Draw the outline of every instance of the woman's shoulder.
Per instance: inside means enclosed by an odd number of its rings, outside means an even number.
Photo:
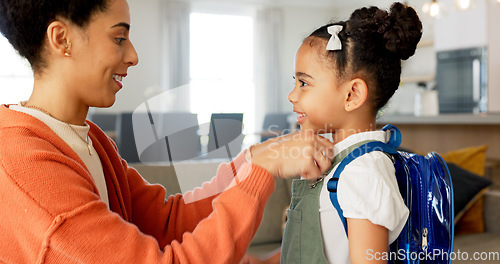
[[[27,114],[10,109],[5,105],[0,106],[0,148],[9,152],[21,152],[25,153],[38,147],[42,146],[47,147],[42,141],[52,141],[57,140],[57,136],[49,127],[39,120]]]
[[[5,106],[0,106],[0,160],[4,169],[15,171],[20,170],[24,171],[33,170],[41,170],[45,168],[39,164],[46,164],[55,161],[60,163],[77,167],[76,162],[78,158],[77,154],[54,132],[44,123],[36,118],[28,114],[12,110]]]

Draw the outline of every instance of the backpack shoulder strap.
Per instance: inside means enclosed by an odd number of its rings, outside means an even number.
[[[381,151],[391,155],[399,153],[395,149],[401,142],[401,135],[399,130],[394,126],[390,125],[386,125],[382,130],[391,130],[391,135],[389,141],[386,143],[378,141],[372,141],[365,143],[351,151],[344,157],[335,171],[332,177],[327,184],[327,188],[330,193],[330,199],[338,214],[344,227],[346,235],[348,234],[347,229],[347,225],[345,217],[343,216],[343,212],[338,202],[337,193],[337,187],[340,175],[346,166],[351,162],[357,158],[367,153],[374,151]]]

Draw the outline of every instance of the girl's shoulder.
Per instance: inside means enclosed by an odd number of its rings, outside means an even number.
[[[363,190],[359,199],[360,199],[366,196],[362,193],[370,193],[377,194],[383,191],[384,192],[388,191],[392,192],[396,191],[399,193],[397,182],[395,175],[395,169],[391,158],[383,152],[376,151],[374,152],[368,153],[356,159],[346,166],[342,172],[339,181],[339,195],[343,195],[341,189],[348,188],[356,188],[356,190]]]
[[[346,166],[339,179],[338,192],[338,200],[341,207],[346,218],[350,218],[367,219],[376,224],[382,225],[391,230],[397,226],[401,225],[401,222],[405,220],[409,212],[400,194],[399,189],[395,175],[395,169],[391,159],[383,152],[376,151],[364,155],[358,158]]]

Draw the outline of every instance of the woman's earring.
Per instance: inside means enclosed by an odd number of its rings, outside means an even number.
[[[70,57],[71,56],[69,52],[69,50],[71,47],[71,43],[67,43],[66,45],[65,43],[65,48],[66,50],[64,54],[66,57]]]

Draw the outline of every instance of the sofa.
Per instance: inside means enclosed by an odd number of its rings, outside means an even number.
[[[161,184],[166,187],[167,195],[188,191],[197,180],[201,184],[203,180],[208,180],[214,175],[221,160],[214,161],[204,161],[174,164],[173,166],[166,164],[131,164],[131,166],[136,168],[146,180],[152,183],[156,183]],[[262,221],[248,251],[251,255],[263,256],[280,247],[284,217],[284,212],[290,201],[291,197],[291,183],[293,179],[276,179],[275,184],[275,189],[268,202],[265,209]],[[458,235],[455,238],[454,252],[468,253],[471,257],[474,252],[496,252],[500,254],[500,187],[500,181],[495,181],[495,185],[487,190],[484,195],[484,220],[485,232],[481,232],[472,234]],[[187,183],[181,179],[177,179],[176,172],[180,172],[184,175],[197,175],[199,178]],[[477,263],[477,261],[459,261],[457,260],[453,263]],[[498,263],[499,259],[495,262],[484,261],[479,263]]]

